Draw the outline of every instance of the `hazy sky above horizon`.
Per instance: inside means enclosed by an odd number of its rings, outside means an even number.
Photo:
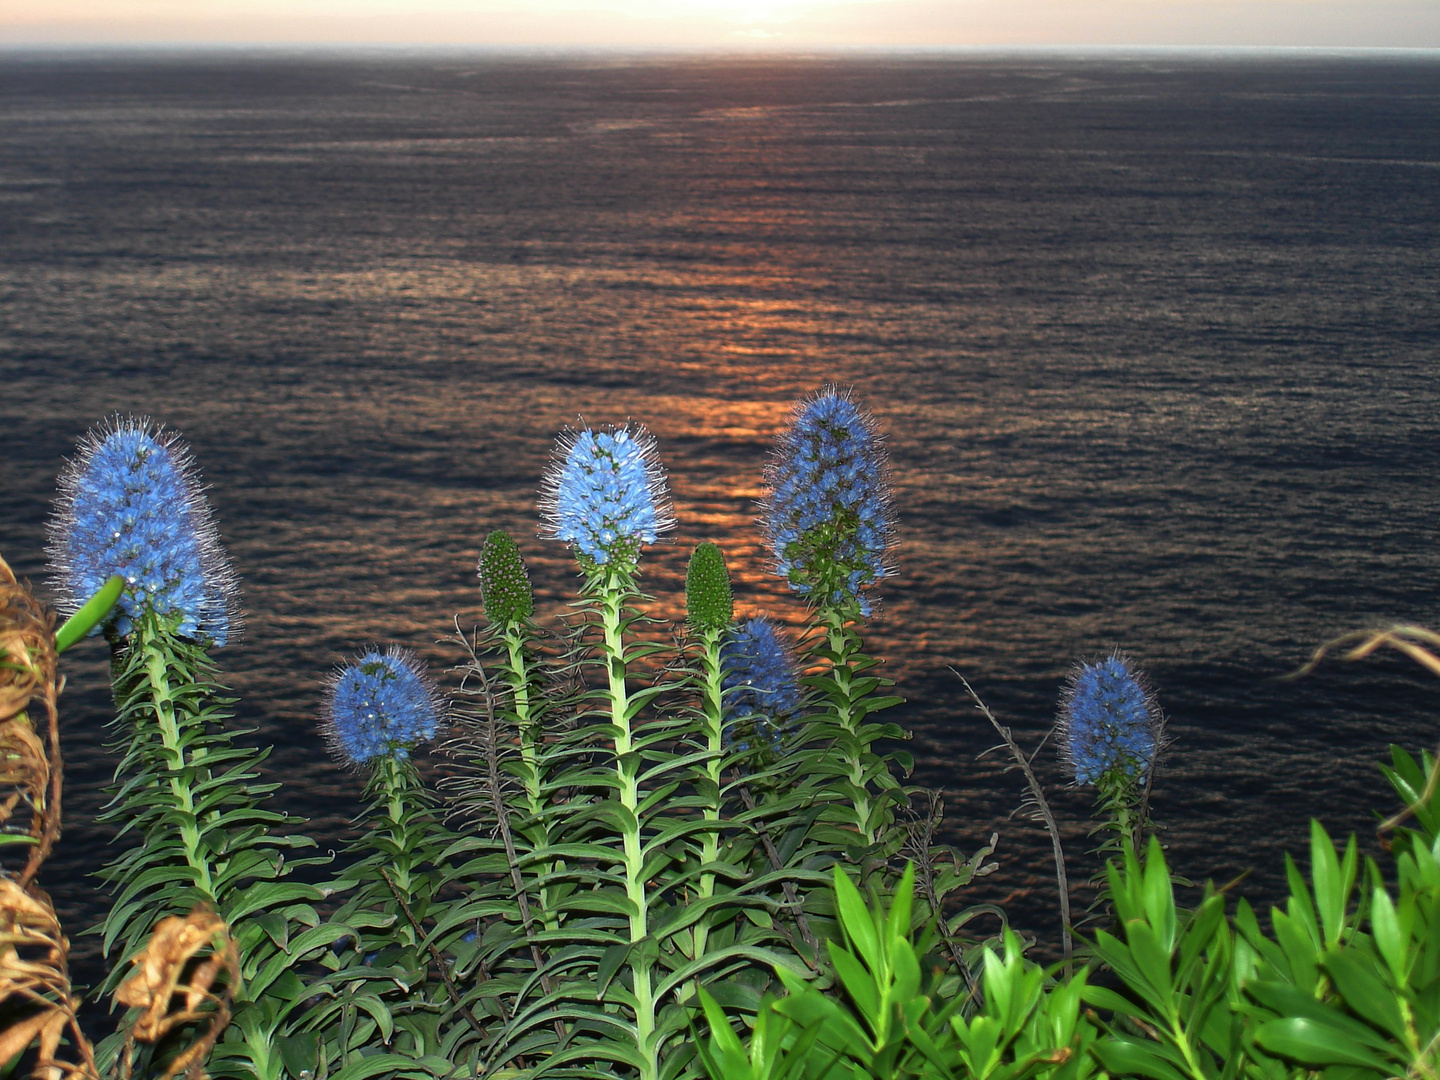
[[[1440,0],[668,0],[202,0],[46,0],[0,0],[0,45],[292,44],[439,45],[510,48],[715,48],[719,49],[934,48],[977,46],[1282,46],[1440,48]]]

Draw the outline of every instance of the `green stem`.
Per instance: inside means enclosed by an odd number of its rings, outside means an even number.
[[[1116,809],[1116,826],[1125,849],[1135,854],[1138,850],[1137,833],[1138,817],[1132,811],[1128,804],[1121,802]]]
[[[1113,836],[1101,845],[1100,852],[1117,848],[1122,852],[1127,851],[1139,857],[1141,833],[1145,823],[1144,815],[1138,812],[1139,797],[1134,780],[1121,770],[1116,769],[1100,777],[1097,783],[1102,811],[1108,820],[1100,827],[1113,831]]]
[[[520,623],[512,622],[505,625],[503,637],[506,652],[505,679],[511,689],[511,700],[519,732],[524,794],[529,822],[520,830],[535,849],[549,845],[549,828],[544,817],[546,806],[541,759],[541,728],[531,701],[531,667],[526,651],[526,640]],[[547,931],[559,930],[559,921],[553,888],[541,887],[538,897],[542,921]],[[533,872],[542,879],[563,868],[563,863],[552,860],[540,863]]]
[[[1206,1069],[1196,1049],[1186,1033],[1178,1011],[1170,1010],[1168,1016],[1171,1037],[1185,1061],[1189,1075],[1195,1080],[1210,1080],[1210,1071]]]
[[[531,709],[528,665],[524,653],[524,643],[517,624],[506,625],[504,636],[507,660],[506,676],[511,688],[512,702],[519,730],[522,760],[525,766],[524,782],[527,806],[532,815],[539,816],[544,806],[538,758],[538,734]]]
[[[413,765],[386,754],[382,756],[375,772],[375,782],[380,790],[385,826],[395,850],[389,857],[393,861],[382,869],[382,875],[389,888],[407,904],[413,903],[413,847],[416,837],[410,826],[413,818],[410,791],[419,781]],[[406,927],[408,939],[405,944],[418,947],[420,940]]]
[[[136,626],[134,647],[141,651],[143,691],[155,722],[168,774],[166,782],[186,861],[192,872],[195,888],[219,910],[221,906],[212,878],[211,852],[202,839],[200,822],[195,809],[193,790],[199,780],[208,779],[208,772],[187,757],[182,740],[182,723],[176,709],[176,697],[172,686],[167,633],[153,613],[147,612]],[[189,775],[193,770],[201,772],[200,776]]]
[[[705,819],[715,826],[705,832],[701,847],[702,866],[718,862],[720,846],[719,823],[722,809],[720,792],[723,746],[723,674],[721,666],[720,644],[724,631],[712,628],[701,631],[701,710],[708,757],[705,763],[706,788],[701,795],[707,800],[702,810]],[[710,921],[708,915],[695,924],[693,938],[693,958],[697,959],[705,954]],[[702,901],[714,896],[715,876],[714,872],[703,872],[699,884],[699,896]]]
[[[827,647],[833,656],[830,674],[840,693],[831,700],[836,721],[850,737],[842,748],[854,815],[854,824],[863,841],[864,850],[868,851],[877,844],[877,836],[871,825],[872,803],[866,782],[866,744],[861,729],[864,713],[855,709],[854,676],[851,659],[858,648],[857,636],[847,625],[844,614],[835,608],[822,608],[821,614],[826,630]]]
[[[98,591],[55,632],[55,650],[58,655],[79,642],[113,610],[125,587],[125,579],[119,575],[112,575]]]
[[[648,936],[648,899],[643,872],[643,848],[638,816],[640,755],[636,755],[629,709],[623,629],[625,604],[631,591],[627,576],[610,569],[600,581],[600,609],[603,637],[601,653],[606,663],[611,722],[615,729],[615,767],[620,804],[629,812],[631,823],[623,828],[622,852],[626,889],[632,908],[629,918],[629,933],[632,946]],[[640,948],[631,950],[629,963],[633,984],[637,1041],[641,1059],[640,1080],[657,1080],[659,1071],[658,1050],[654,1037],[657,1024],[657,1011],[653,988],[651,965]]]

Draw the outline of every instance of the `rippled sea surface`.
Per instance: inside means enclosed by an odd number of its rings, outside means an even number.
[[[329,847],[342,838],[361,784],[325,757],[313,719],[326,672],[365,643],[400,641],[444,669],[458,657],[446,634],[479,618],[473,567],[485,532],[501,526],[520,536],[547,610],[560,611],[575,580],[565,552],[536,536],[535,490],[555,433],[566,423],[642,421],[657,434],[679,510],[674,542],[646,555],[645,582],[662,614],[676,613],[687,551],[709,537],[728,551],[742,611],[804,616],[768,574],[753,522],[767,450],[795,398],[830,381],[854,388],[889,432],[901,539],[870,641],[905,694],[919,781],[946,793],[946,838],[968,852],[998,831],[997,869],[973,895],[1008,903],[1021,925],[1053,940],[1054,895],[1044,834],[1010,815],[1019,780],[979,753],[996,741],[947,668],[959,670],[1030,748],[1045,734],[1069,663],[1123,646],[1152,673],[1175,738],[1155,798],[1177,866],[1196,881],[1254,871],[1243,889],[1269,900],[1282,885],[1278,852],[1303,849],[1308,817],[1370,836],[1373,808],[1391,808],[1374,763],[1391,743],[1434,745],[1439,685],[1399,657],[1326,667],[1302,682],[1273,682],[1335,633],[1400,620],[1440,625],[1440,62],[1402,59],[1053,59],[554,62],[489,58],[36,58],[7,54],[0,72],[0,552],[39,584],[54,476],[86,428],[113,412],[149,414],[186,434],[244,584],[245,641],[217,653],[284,787],[276,799]],[[107,775],[105,647],[89,641],[66,664],[67,831],[45,878],[74,934],[103,909],[86,875],[104,856],[107,835],[91,823]],[[1036,759],[1068,831],[1073,876],[1086,878],[1086,793],[1069,789],[1050,748]]]

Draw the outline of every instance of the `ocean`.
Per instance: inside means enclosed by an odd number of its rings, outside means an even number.
[[[0,60],[0,553],[44,590],[44,531],[58,471],[86,429],[114,413],[153,416],[190,442],[243,586],[246,636],[216,655],[283,788],[274,802],[335,848],[360,805],[361,781],[326,758],[315,728],[322,683],[335,666],[369,643],[403,643],[444,673],[460,654],[448,636],[480,619],[474,562],[489,529],[518,536],[548,616],[562,611],[576,580],[567,552],[537,534],[536,487],[563,426],[637,421],[656,434],[678,508],[674,537],[645,554],[643,582],[661,615],[680,613],[685,559],[700,539],[720,542],[735,573],[738,609],[799,624],[805,612],[770,573],[754,520],[767,454],[795,399],[830,383],[854,390],[887,432],[900,538],[868,641],[903,694],[918,782],[945,793],[945,840],[969,853],[997,832],[996,870],[971,892],[1053,946],[1057,926],[1047,838],[1012,814],[1021,794],[952,667],[1033,750],[1049,729],[1069,666],[1123,648],[1150,674],[1173,736],[1153,802],[1176,870],[1272,902],[1283,888],[1282,851],[1304,855],[1311,816],[1376,853],[1374,811],[1394,808],[1375,765],[1394,741],[1415,751],[1436,744],[1436,680],[1393,654],[1276,682],[1334,634],[1401,621],[1440,627],[1440,66],[1434,56],[1216,55],[720,58],[281,54],[5,55]],[[91,640],[65,662],[66,833],[44,876],[77,943],[77,978],[96,980],[95,940],[78,936],[105,903],[86,875],[106,857],[107,834],[92,823],[109,771],[105,646]],[[1072,877],[1089,877],[1088,792],[1069,787],[1052,742],[1035,759],[1065,826]]]

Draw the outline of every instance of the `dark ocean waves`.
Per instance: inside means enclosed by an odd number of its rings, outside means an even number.
[[[1020,789],[985,750],[995,739],[948,669],[953,664],[1029,747],[1047,731],[1068,664],[1122,647],[1151,672],[1176,740],[1155,798],[1179,867],[1196,880],[1250,874],[1252,895],[1275,895],[1281,849],[1302,846],[1308,816],[1364,833],[1385,796],[1373,763],[1390,741],[1431,746],[1434,687],[1405,661],[1388,657],[1280,683],[1327,636],[1393,620],[1440,624],[1436,524],[1440,503],[1440,315],[1433,288],[1440,263],[1440,64],[1422,60],[1253,59],[573,62],[233,57],[69,60],[8,55],[0,65],[0,407],[5,426],[0,551],[37,581],[54,477],[83,430],[113,412],[147,414],[186,433],[243,581],[248,638],[218,654],[284,788],[277,802],[331,846],[359,805],[356,779],[326,759],[315,729],[321,680],[357,647],[398,640],[443,670],[459,657],[446,635],[479,617],[473,563],[490,528],[519,536],[546,612],[561,612],[575,581],[566,553],[536,537],[535,491],[556,431],[575,422],[643,421],[653,428],[671,476],[679,521],[674,540],[646,555],[646,581],[661,614],[677,614],[687,551],[703,538],[722,543],[736,576],[739,609],[799,623],[804,613],[769,573],[753,519],[769,445],[794,399],[828,381],[855,388],[889,432],[901,540],[871,641],[904,691],[918,780],[945,790],[947,839],[970,851],[998,830],[1000,867],[976,898],[1003,898],[1028,929],[1054,922],[1045,836],[1010,817]],[[105,855],[106,836],[90,823],[108,772],[104,649],[90,642],[72,654],[65,708],[69,825],[48,877],[72,930],[97,917],[103,901],[83,880]],[[1066,788],[1055,754],[1037,759],[1065,818],[1076,880],[1085,879],[1087,792]]]

